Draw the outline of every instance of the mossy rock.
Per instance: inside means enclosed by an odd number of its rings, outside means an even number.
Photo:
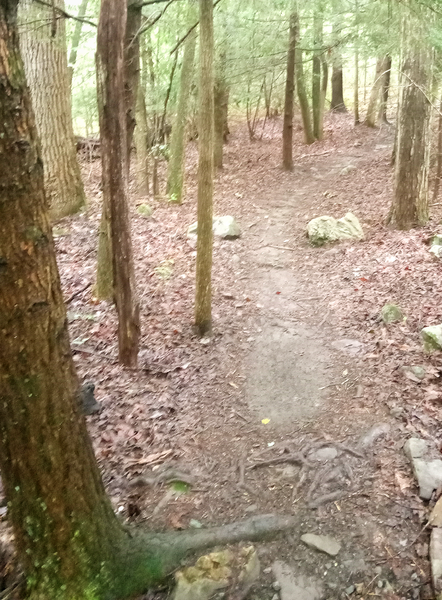
[[[333,217],[329,216],[322,216],[311,220],[307,226],[307,235],[311,244],[315,246],[321,246],[327,243],[350,239],[359,240],[364,239],[364,233],[357,217],[351,213],[347,213],[344,217],[337,220]]]
[[[438,325],[430,326],[426,327],[421,331],[421,335],[424,343],[424,347],[426,351],[430,352],[436,350],[442,350],[442,324]]]
[[[384,323],[388,324],[396,322],[403,321],[405,317],[401,309],[397,305],[393,304],[386,304],[381,310],[381,317]]]
[[[152,207],[150,205],[146,204],[142,204],[137,207],[137,213],[144,218],[148,218],[152,215],[153,211]]]

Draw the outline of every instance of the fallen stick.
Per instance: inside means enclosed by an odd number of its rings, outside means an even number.
[[[309,467],[313,466],[308,462],[306,458],[299,453],[292,455],[282,456],[277,458],[271,459],[254,464],[247,468],[250,470],[261,467],[271,466],[279,464],[288,463],[294,463],[308,466]]]

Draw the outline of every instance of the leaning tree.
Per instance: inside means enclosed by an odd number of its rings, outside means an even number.
[[[104,600],[133,596],[164,579],[189,551],[241,539],[257,539],[270,530],[281,530],[294,522],[291,518],[253,519],[243,524],[198,531],[158,534],[125,528],[113,512],[104,488],[78,401],[78,383],[70,349],[66,314],[59,279],[44,187],[43,169],[32,109],[19,49],[16,17],[18,0],[0,0],[0,159],[8,158],[8,169],[0,169],[0,329],[3,335],[0,350],[0,465],[17,552],[24,572],[28,597],[32,600]],[[121,18],[121,1],[101,0],[110,22],[117,26]],[[199,0],[204,6],[212,0]]]

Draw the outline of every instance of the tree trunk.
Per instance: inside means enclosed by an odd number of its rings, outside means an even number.
[[[20,17],[21,25],[20,42],[25,65],[26,78],[31,91],[32,102],[42,147],[46,195],[49,202],[51,218],[55,221],[67,215],[74,214],[85,204],[85,196],[77,158],[72,123],[70,89],[70,77],[68,72],[65,28],[64,19],[53,20],[51,9],[28,0],[24,0],[20,5]],[[64,0],[55,0],[55,6],[64,8]],[[40,27],[34,26],[37,21]]]
[[[360,125],[359,104],[359,39],[358,41],[359,33],[359,5],[358,0],[355,1],[356,35],[354,46],[355,68],[354,91],[354,122],[355,126]]]
[[[214,167],[218,169],[223,169],[223,149],[228,133],[228,111],[229,89],[226,77],[226,52],[224,47],[220,53],[216,73],[214,91]]]
[[[439,106],[438,123],[438,132],[437,155],[437,162],[436,173],[433,192],[433,202],[436,202],[439,194],[440,184],[442,176],[442,99],[441,97]]]
[[[170,148],[170,157],[168,167],[167,187],[166,191],[170,201],[178,204],[182,202],[185,170],[186,124],[193,74],[196,44],[196,29],[188,37],[185,42],[182,62],[176,114],[172,129]]]
[[[294,104],[295,80],[295,60],[297,37],[297,17],[295,12],[290,15],[289,30],[289,40],[287,56],[286,84],[285,89],[284,119],[283,124],[283,168],[290,171],[293,170],[293,126]]]
[[[391,70],[392,62],[391,56],[387,55],[384,60],[383,71],[382,83],[381,90],[381,101],[379,109],[378,120],[384,123],[388,124],[387,114],[387,110],[389,93],[391,74]]]
[[[139,81],[137,95],[136,118],[136,125],[134,133],[134,137],[136,152],[136,172],[137,192],[139,196],[147,196],[149,193],[149,171],[148,148],[148,127],[146,107],[143,87]]]
[[[378,108],[380,91],[382,86],[384,71],[387,57],[381,57],[383,58],[378,58],[376,68],[375,79],[371,91],[366,116],[364,122],[366,126],[374,128],[377,124]]]
[[[214,136],[213,61],[214,46],[213,33],[213,7],[212,0],[199,0],[200,22],[200,54],[199,77],[199,150],[198,177],[198,207],[197,211],[198,229],[196,269],[195,325],[198,332],[201,336],[210,335],[212,326],[211,307],[211,281],[213,232],[212,227],[213,195],[213,140]]]
[[[72,78],[76,62],[77,56],[78,48],[80,44],[82,28],[83,24],[82,20],[85,16],[89,0],[82,0],[80,6],[78,10],[78,19],[75,23],[74,31],[72,35],[71,47],[70,48],[68,62],[70,81],[72,84]]]
[[[332,5],[333,14],[332,33],[333,44],[334,46],[332,54],[332,75],[331,79],[332,93],[330,108],[331,111],[338,112],[347,112],[343,95],[343,75],[342,56],[340,46],[340,32],[342,25],[340,18],[341,7],[339,0],[333,0]]]
[[[296,39],[295,62],[296,81],[298,97],[300,105],[303,124],[305,143],[309,144],[313,143],[315,139],[312,126],[309,103],[305,87],[305,80],[304,75],[302,50],[299,46],[299,34],[300,30],[299,25],[299,15],[297,12],[295,16],[296,22]]]
[[[323,140],[323,117],[324,99],[322,97],[322,84],[321,80],[323,45],[323,17],[319,8],[315,9],[313,26],[314,42],[315,49],[313,54],[312,67],[312,101],[313,129],[314,137],[318,140]]]
[[[342,59],[340,54],[336,50],[336,55],[333,61],[332,76],[331,80],[332,90],[332,97],[330,107],[331,110],[335,112],[347,112],[347,110],[344,102],[343,91],[343,78]]]
[[[112,259],[114,278],[114,297],[118,314],[119,361],[127,367],[136,367],[139,337],[139,307],[136,291],[130,232],[130,224],[128,207],[127,134],[127,101],[124,94],[125,71],[124,64],[124,41],[126,29],[127,6],[117,0],[102,0],[97,39],[97,80],[102,106],[100,113],[100,136],[102,160],[103,180],[108,182],[112,248]]]
[[[428,190],[430,147],[430,125],[431,105],[426,95],[431,79],[431,54],[425,44],[425,35],[416,18],[410,18],[403,31],[404,41],[404,55],[402,67],[402,84],[400,90],[395,160],[395,181],[394,198],[388,220],[397,228],[406,230],[416,226],[423,225],[428,221]]]
[[[140,62],[140,53],[139,32],[141,27],[142,9],[141,5],[135,0],[123,0],[127,5],[127,19],[125,32],[124,49],[124,81],[126,120],[127,135],[126,139],[127,147],[127,169],[129,174],[133,136],[136,123],[135,115],[136,111],[137,94],[139,82]]]

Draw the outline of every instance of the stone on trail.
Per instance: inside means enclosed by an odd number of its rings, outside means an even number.
[[[434,254],[437,258],[442,258],[442,245],[437,244],[433,244],[435,245],[432,245],[429,251]]]
[[[430,546],[430,555],[432,579],[434,591],[438,597],[442,589],[442,529],[438,528],[434,528],[431,533]]]
[[[213,217],[213,232],[215,236],[225,239],[235,239],[241,236],[241,230],[239,225],[235,219],[231,216]],[[188,226],[187,237],[191,239],[197,239],[197,233],[198,223],[196,222]]]
[[[431,240],[431,244],[432,246],[436,245],[438,246],[442,246],[442,234],[436,234]]]
[[[340,171],[340,175],[342,176],[345,176],[349,174],[350,173],[355,172],[357,169],[358,168],[354,165],[350,164],[346,166]]]
[[[146,204],[142,204],[137,207],[137,213],[141,216],[145,218],[149,218],[152,215],[153,211],[152,207]]]
[[[422,499],[427,500],[431,498],[433,491],[440,487],[442,484],[442,460],[438,459],[427,461],[420,458],[412,458],[412,467],[419,486],[419,495]]]
[[[437,527],[442,527],[442,496],[441,496],[436,503],[432,511],[428,521],[430,526]]]
[[[356,216],[351,213],[347,213],[343,218],[337,220],[333,217],[327,216],[318,217],[310,221],[307,226],[307,235],[312,245],[321,246],[327,243],[348,239],[363,239],[364,235],[362,228]]]
[[[389,324],[394,322],[403,321],[404,315],[401,309],[397,305],[393,304],[385,304],[381,310],[381,318],[385,324]]]
[[[414,438],[409,438],[406,442],[404,446],[404,452],[407,457],[411,460],[414,458],[421,458],[427,453],[428,447],[426,441],[420,438],[412,437]]]
[[[278,560],[273,563],[272,567],[273,573],[279,584],[280,589],[279,592],[281,600],[320,600],[324,593],[321,581],[318,579],[301,575],[297,575],[291,567],[286,563]]]
[[[335,539],[328,536],[312,534],[305,534],[301,536],[301,541],[308,545],[308,546],[330,555],[331,556],[336,556],[339,552],[342,546]]]
[[[438,324],[440,325],[429,326],[422,329],[421,333],[421,337],[423,338],[425,350],[429,352],[433,350],[442,350],[442,324]]]
[[[367,448],[373,444],[378,438],[389,433],[391,428],[390,424],[386,423],[381,423],[373,426],[360,438],[359,442],[359,446],[363,448]]]
[[[425,378],[426,372],[425,368],[421,366],[417,365],[413,365],[407,366],[400,367],[405,376],[409,379],[416,382],[421,382]]]

